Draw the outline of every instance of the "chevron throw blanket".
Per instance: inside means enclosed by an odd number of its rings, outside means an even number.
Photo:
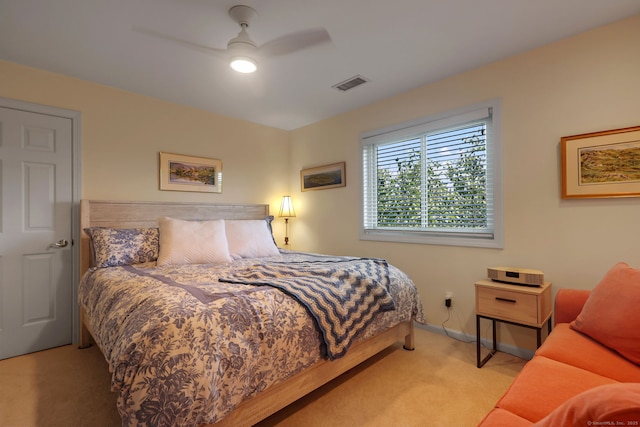
[[[297,299],[314,317],[322,335],[326,348],[326,358],[331,360],[342,357],[359,331],[368,325],[378,313],[395,309],[394,301],[388,292],[389,279],[388,264],[384,259],[344,258],[337,257],[317,260],[293,262],[273,262],[253,265],[245,270],[219,279],[219,281],[252,285],[266,285],[278,288]]]

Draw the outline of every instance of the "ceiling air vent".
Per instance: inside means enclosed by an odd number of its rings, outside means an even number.
[[[341,91],[346,91],[369,81],[369,80],[364,77],[360,75],[355,76],[350,78],[344,81],[332,86],[332,87],[337,89]]]

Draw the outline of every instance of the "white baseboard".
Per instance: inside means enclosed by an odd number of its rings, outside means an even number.
[[[445,333],[442,326],[427,324],[429,325],[424,325],[416,323],[415,327],[450,337],[463,342],[471,342],[475,343],[476,337],[467,335],[460,331],[447,328]],[[525,349],[512,345],[498,342],[497,347],[498,351],[514,355],[515,356],[529,361],[533,356],[535,351],[529,349]],[[481,341],[485,348],[492,348],[492,341],[484,337]]]

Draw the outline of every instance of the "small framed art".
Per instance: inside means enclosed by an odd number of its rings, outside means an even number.
[[[164,152],[160,152],[160,190],[183,191],[201,192],[222,193],[222,161],[217,159],[206,158],[182,155]]]
[[[640,126],[591,133],[564,137],[561,138],[562,192],[562,198],[602,198],[625,197],[640,197]]]
[[[301,170],[300,174],[301,184],[301,190],[303,191],[327,189],[346,186],[345,162],[341,162],[333,164]]]

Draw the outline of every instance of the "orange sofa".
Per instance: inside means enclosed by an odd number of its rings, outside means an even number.
[[[623,263],[618,263],[592,291],[562,289],[558,291],[555,301],[555,327],[531,360],[525,366],[491,412],[480,423],[481,427],[498,426],[549,426],[640,425],[640,314],[640,270],[636,270]],[[621,315],[613,312],[632,309]]]

